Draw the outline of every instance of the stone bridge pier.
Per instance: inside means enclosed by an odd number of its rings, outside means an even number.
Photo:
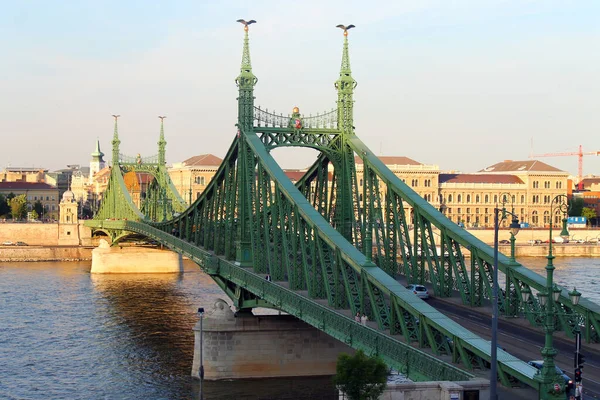
[[[192,376],[199,377],[202,358],[205,379],[210,380],[302,376],[335,375],[337,357],[342,352],[353,354],[354,350],[345,344],[332,338],[319,330],[290,315],[264,315],[256,316],[251,313],[233,313],[229,305],[223,300],[217,300],[212,310],[208,310],[202,321],[197,323],[194,328],[195,334],[194,360],[192,368]]]

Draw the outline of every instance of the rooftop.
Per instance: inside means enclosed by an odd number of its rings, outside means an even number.
[[[477,172],[487,173],[506,172],[517,172],[521,173],[526,172],[566,172],[554,167],[547,164],[538,160],[530,160],[520,161],[506,160],[483,169]]]
[[[476,183],[499,184],[523,184],[522,180],[516,176],[507,174],[439,174],[439,183]]]
[[[421,163],[407,157],[401,156],[379,156],[378,159],[386,165],[421,165]],[[363,160],[359,157],[355,155],[355,164],[363,164]]]
[[[204,154],[195,156],[183,161],[183,166],[218,166],[222,164],[222,159],[211,154]]]
[[[23,191],[24,190],[58,190],[57,187],[46,183],[34,182],[0,182],[0,191],[15,190]]]

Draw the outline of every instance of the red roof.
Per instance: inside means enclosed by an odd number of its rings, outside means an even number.
[[[421,163],[407,157],[401,156],[379,156],[378,159],[386,165],[421,165]],[[355,155],[355,164],[363,164],[363,160],[359,157]]]
[[[284,170],[284,171],[286,175],[292,182],[296,182],[300,180],[304,175],[306,172],[307,171],[289,170]]]
[[[523,184],[522,180],[516,176],[504,174],[439,174],[439,183],[478,183],[501,184]]]
[[[194,156],[188,159],[183,162],[185,166],[219,166],[223,160],[211,154],[205,154],[201,155]]]
[[[583,182],[584,187],[590,185],[596,184],[600,184],[600,177],[594,177],[592,178],[585,178],[582,180]]]
[[[57,187],[46,183],[36,182],[0,182],[0,190],[57,190]]]

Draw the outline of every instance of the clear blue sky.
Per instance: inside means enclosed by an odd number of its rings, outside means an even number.
[[[372,1],[239,1],[219,2],[197,1],[103,1],[55,2],[25,1],[5,2],[0,17],[0,114],[4,128],[0,148],[0,166],[36,166],[57,169],[73,163],[88,164],[97,137],[109,161],[113,119],[110,114],[120,114],[121,150],[127,154],[155,155],[159,130],[158,115],[166,115],[167,161],[175,163],[197,154],[212,153],[223,158],[235,134],[236,106],[235,78],[239,71],[243,34],[238,18],[257,19],[250,32],[253,70],[259,81],[255,92],[257,105],[286,113],[297,105],[306,115],[333,108],[337,96],[333,87],[339,71],[343,36],[335,24],[354,24],[358,27],[350,31],[350,51],[353,75],[359,84],[355,92],[355,125],[359,136],[376,154],[406,156],[427,164],[438,164],[441,169],[473,172],[504,159],[527,159],[532,144],[536,153],[576,151],[580,143],[585,151],[600,151],[600,1]],[[312,151],[286,152],[274,151],[284,167],[296,168],[311,164],[316,155]],[[544,162],[576,174],[577,157],[542,158]],[[600,175],[600,157],[584,157],[584,172]]]

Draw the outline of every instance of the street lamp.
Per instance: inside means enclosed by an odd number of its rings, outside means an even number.
[[[202,307],[198,308],[198,315],[200,319],[200,364],[199,375],[201,380],[202,380],[204,376],[203,357],[203,329],[202,325],[203,319],[204,309],[205,308]]]
[[[554,197],[550,205],[550,213],[549,246],[546,269],[546,284],[545,291],[538,292],[538,299],[542,310],[542,314],[545,318],[544,330],[545,334],[545,343],[544,347],[541,351],[543,358],[543,363],[540,374],[535,376],[540,382],[540,398],[545,399],[553,399],[564,398],[564,394],[560,394],[562,390],[555,390],[562,387],[558,382],[562,382],[562,380],[557,374],[554,359],[558,352],[553,346],[553,333],[555,330],[555,318],[554,303],[558,301],[560,297],[561,291],[553,281],[553,273],[554,269],[553,262],[552,244],[553,223],[554,215],[557,210],[563,214],[561,237],[568,238],[567,221],[566,215],[568,210],[566,195],[561,194]],[[573,305],[578,304],[580,293],[575,290],[569,293]],[[522,294],[524,302],[529,300],[530,291],[523,291]]]
[[[507,213],[512,216],[512,220],[509,226],[510,234],[510,243],[511,247],[510,260],[511,264],[516,264],[515,250],[515,246],[516,236],[519,232],[520,226],[518,219],[514,212],[514,207],[513,196],[506,192],[501,194],[502,206],[503,213],[501,221],[505,219]],[[505,212],[505,206],[508,201],[510,198],[511,208],[511,212]]]
[[[516,215],[511,212],[506,211],[504,207],[505,199],[503,194],[503,206],[501,209],[497,207],[494,208],[494,254],[493,277],[492,302],[492,308],[493,312],[492,319],[491,363],[490,390],[490,400],[497,400],[497,341],[498,319],[498,241],[499,225],[500,221],[505,219],[507,214],[512,216],[512,222],[510,226],[511,230],[511,261],[514,262],[514,236],[518,233],[520,226]],[[499,218],[500,212],[502,217]]]

